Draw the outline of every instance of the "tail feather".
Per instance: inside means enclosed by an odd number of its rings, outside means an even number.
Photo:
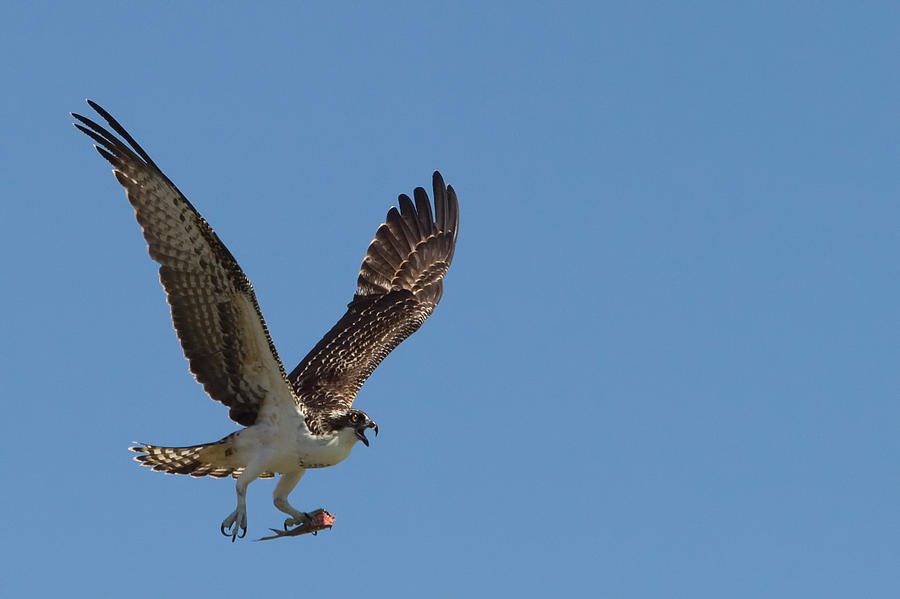
[[[244,470],[244,466],[237,458],[232,438],[233,434],[216,442],[186,447],[165,447],[139,443],[128,449],[141,454],[133,459],[155,470],[170,474],[185,474],[194,477],[210,476],[220,478],[230,476],[237,478]],[[275,474],[265,471],[259,478],[271,478]]]

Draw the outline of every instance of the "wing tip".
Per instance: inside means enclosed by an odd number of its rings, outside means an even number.
[[[98,104],[89,98],[84,99],[88,105],[102,116],[106,117],[109,113]]]

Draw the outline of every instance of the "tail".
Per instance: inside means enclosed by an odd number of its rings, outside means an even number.
[[[163,447],[140,443],[128,449],[141,454],[133,458],[156,471],[161,471],[170,474],[185,474],[195,477],[209,476],[220,478],[231,476],[236,478],[243,472],[245,464],[241,463],[233,441],[234,433],[214,443],[183,447]],[[266,472],[259,476],[264,479],[272,477],[273,473]]]

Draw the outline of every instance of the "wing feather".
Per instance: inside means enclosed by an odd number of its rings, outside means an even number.
[[[405,194],[401,194],[398,199],[400,206],[400,212],[404,235],[411,247],[415,247],[418,242],[424,235],[419,228],[415,207],[409,197]]]
[[[414,190],[414,196],[420,230],[423,238],[426,238],[434,232],[434,225],[430,202],[428,198],[427,194],[423,188],[419,187]]]
[[[192,372],[211,398],[229,407],[231,419],[245,426],[252,425],[265,401],[284,401],[291,394],[274,392],[273,385],[287,383],[284,369],[270,336],[251,284],[232,255],[209,225],[124,128],[107,112],[95,103],[87,101],[122,139],[89,118],[75,114],[77,128],[97,143],[96,150],[115,167],[114,175],[125,190],[142,230],[151,258],[160,264],[160,280],[166,292],[174,326]]]
[[[392,208],[370,244],[360,270],[357,292],[344,315],[288,376],[296,395],[308,410],[324,412],[340,410],[351,406],[361,386],[383,359],[400,343],[419,328],[433,311],[441,298],[444,277],[451,263],[458,231],[458,201],[452,187],[447,187],[439,173],[435,172],[433,178],[436,218],[432,215],[431,204],[424,189],[416,188],[413,195],[415,203],[406,195],[399,195],[400,209]]]

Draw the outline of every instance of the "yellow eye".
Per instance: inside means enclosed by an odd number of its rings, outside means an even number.
[[[357,424],[359,420],[359,416],[358,414],[354,414],[352,415],[351,416],[351,422],[355,424],[356,422]]]

